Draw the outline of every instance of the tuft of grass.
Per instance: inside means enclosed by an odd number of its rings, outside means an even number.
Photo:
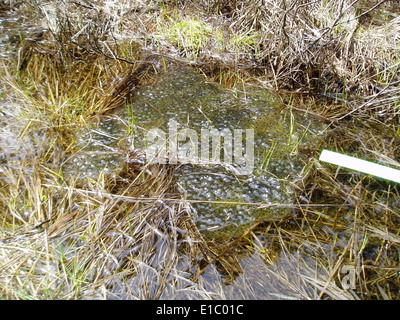
[[[207,46],[208,39],[211,37],[211,28],[204,23],[194,18],[181,19],[181,17],[173,18],[167,15],[166,19],[157,19],[157,29],[159,33],[158,37],[159,41],[165,40],[180,51],[184,53],[189,60],[196,60],[203,48]]]
[[[267,0],[263,2],[214,0],[208,1],[162,2],[158,1],[86,3],[73,1],[39,2],[37,10],[27,3],[11,2],[0,9],[20,13],[24,18],[36,15],[48,29],[43,35],[27,39],[24,30],[18,34],[17,48],[1,65],[1,146],[3,153],[0,166],[0,295],[4,299],[211,299],[218,298],[255,299],[399,299],[399,212],[400,194],[398,186],[318,163],[319,148],[324,147],[394,166],[399,163],[399,17],[394,2],[383,3],[378,7],[371,1],[291,1]],[[151,79],[160,60],[167,71],[170,63],[191,63],[210,79],[228,87],[251,81],[276,90],[289,107],[319,118],[328,125],[327,137],[321,144],[303,147],[304,172],[292,182],[295,203],[291,204],[292,214],[279,221],[256,221],[252,226],[244,226],[239,234],[204,237],[193,223],[189,201],[180,198],[173,186],[173,166],[148,166],[136,152],[125,152],[126,165],[113,175],[102,175],[79,188],[73,178],[66,182],[61,173],[60,163],[73,149],[75,132],[95,118],[126,104],[142,80]],[[350,267],[356,278],[350,289],[342,281]],[[260,170],[264,169],[273,153],[271,148]],[[148,53],[148,59],[141,59],[143,51]]]

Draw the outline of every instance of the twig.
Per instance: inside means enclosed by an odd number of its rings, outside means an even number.
[[[365,12],[345,22],[339,24],[346,23],[356,20],[365,15],[369,13],[384,3],[388,1],[394,1],[392,0],[383,0]],[[359,1],[359,0],[355,1],[348,7],[354,6],[353,5]]]
[[[283,18],[281,30],[286,38],[288,42],[288,46],[290,43],[290,39],[285,30],[286,21],[287,15],[294,7],[298,0],[295,0],[287,11],[285,11]],[[297,12],[297,9],[296,10]]]

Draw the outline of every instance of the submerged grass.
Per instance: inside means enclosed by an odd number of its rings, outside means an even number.
[[[184,1],[149,1],[106,2],[41,1],[36,9],[27,2],[6,1],[1,7],[2,23],[7,24],[6,15],[39,16],[46,28],[28,38],[24,32],[12,41],[1,67],[1,113],[0,215],[0,297],[4,299],[255,299],[399,299],[399,255],[400,251],[399,220],[400,191],[397,185],[318,163],[319,148],[323,147],[393,166],[400,166],[399,58],[400,22],[398,3],[391,1]],[[303,174],[291,184],[296,195],[291,215],[277,221],[258,221],[235,234],[201,235],[190,217],[190,202],[182,200],[172,186],[173,166],[148,166],[138,153],[124,151],[125,165],[113,175],[103,174],[79,187],[74,178],[64,179],[61,164],[74,150],[76,131],[100,116],[126,104],[142,81],[151,81],[160,68],[167,69],[171,62],[192,65],[213,81],[228,87],[250,82],[275,90],[286,106],[316,117],[325,123],[327,135],[321,146],[304,146],[299,151],[305,160]],[[267,170],[272,149],[266,152],[262,170]]]

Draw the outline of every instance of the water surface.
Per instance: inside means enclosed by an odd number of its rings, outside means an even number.
[[[191,163],[177,161],[176,178],[176,187],[185,199],[205,201],[192,204],[192,212],[200,229],[213,230],[227,226],[237,226],[252,222],[255,218],[274,219],[291,213],[286,209],[279,208],[259,209],[253,204],[293,204],[292,191],[289,182],[302,172],[303,164],[297,150],[300,146],[320,137],[319,126],[302,114],[296,114],[289,109],[281,106],[274,95],[267,90],[249,85],[239,90],[224,90],[217,85],[206,82],[202,76],[189,69],[179,68],[162,73],[156,83],[138,88],[132,103],[112,117],[103,117],[93,129],[82,134],[79,141],[82,149],[71,162],[73,166],[65,165],[65,171],[71,170],[95,178],[101,169],[111,173],[116,168],[120,167],[125,159],[123,150],[127,148],[146,151],[150,144],[148,132],[157,129],[168,135],[171,131],[171,126],[173,122],[179,131],[189,129],[198,134],[198,143],[197,156],[201,155],[201,136],[204,130],[232,133],[232,145],[235,130],[242,130],[243,146],[242,155],[246,155],[249,150],[245,143],[246,129],[254,130],[254,166],[248,174],[238,174],[238,170],[246,164],[236,164],[234,157],[228,166],[224,161],[224,140],[221,139],[219,163],[212,158],[211,144],[208,162],[198,161]],[[191,142],[184,139],[177,148]],[[239,203],[251,203],[254,205],[243,205]],[[220,201],[224,204],[210,203]]]

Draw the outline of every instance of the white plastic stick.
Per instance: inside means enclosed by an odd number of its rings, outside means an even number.
[[[354,157],[345,155],[327,150],[323,150],[320,156],[319,160],[340,166],[378,177],[399,183],[400,183],[400,170],[395,169],[378,164],[368,161],[359,159]]]

